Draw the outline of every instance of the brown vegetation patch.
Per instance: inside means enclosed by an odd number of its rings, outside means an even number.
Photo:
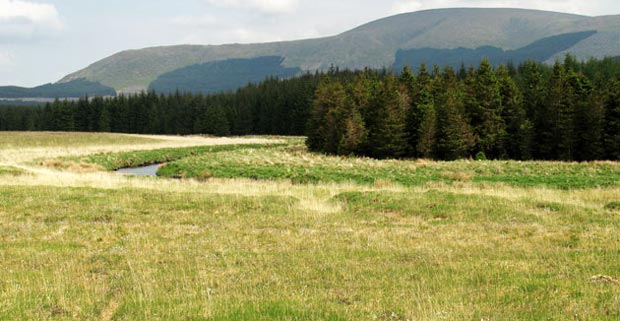
[[[440,173],[440,177],[448,179],[457,181],[466,182],[472,181],[474,174],[470,172],[458,171],[444,171]]]
[[[62,170],[79,173],[91,173],[95,172],[104,171],[104,168],[98,165],[94,164],[80,162],[80,163],[76,162],[59,160],[47,160],[41,162],[40,165],[45,167],[52,168],[58,170]]]
[[[592,277],[591,276],[590,281],[591,283],[610,284],[620,284],[620,281],[610,276],[604,275],[597,275]]]

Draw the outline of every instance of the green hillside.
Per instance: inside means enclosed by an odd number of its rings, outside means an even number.
[[[520,49],[547,37],[595,30],[596,34],[567,48],[560,48],[552,54],[550,60],[569,52],[582,59],[596,57],[620,55],[620,16],[592,17],[542,11],[515,9],[440,9],[397,15],[372,22],[332,37],[295,41],[258,44],[241,44],[214,46],[191,45],[160,47],[124,51],[99,61],[84,69],[63,78],[60,83],[83,78],[110,86],[121,92],[133,92],[144,90],[161,75],[189,66],[230,59],[246,59],[267,56],[284,56],[283,66],[305,70],[325,69],[332,65],[351,68],[376,67],[389,67],[393,65],[399,50],[427,48],[442,49],[466,48],[473,49],[485,46],[492,46],[506,51]]]
[[[110,87],[104,86],[99,83],[90,81],[83,79],[78,79],[67,82],[63,82],[54,84],[47,84],[33,88],[29,88],[13,86],[8,86],[0,87],[0,98],[70,98],[82,97],[86,95],[107,96],[113,96],[117,94],[114,89]]]

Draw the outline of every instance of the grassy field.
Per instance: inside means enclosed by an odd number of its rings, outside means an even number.
[[[154,137],[150,138],[143,136],[118,135],[89,133],[82,133],[79,135],[69,135],[65,133],[47,132],[3,132],[0,136],[0,148],[5,149],[32,147],[65,147],[69,146],[74,147],[103,145],[124,144],[147,144],[162,141]]]
[[[620,312],[620,163],[473,162],[389,161],[321,156],[306,153],[300,138],[247,138],[227,139],[109,135],[0,133],[0,320],[476,320],[619,320]],[[107,170],[167,161],[158,173],[164,178],[122,176]]]

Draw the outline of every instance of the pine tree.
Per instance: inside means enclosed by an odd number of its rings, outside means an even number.
[[[325,143],[324,148],[325,152],[332,154],[338,154],[340,144],[345,133],[345,121],[349,112],[350,106],[352,105],[348,99],[346,92],[343,86],[339,81],[332,86],[331,99],[331,104],[328,108],[324,125]]]
[[[554,129],[554,142],[557,152],[557,159],[565,161],[570,161],[575,160],[575,153],[576,141],[574,115],[575,114],[577,99],[581,96],[579,92],[579,81],[578,77],[572,69],[567,72],[561,67],[561,77],[552,77],[550,96],[559,98],[554,105],[552,105],[553,110],[556,115],[556,122],[553,127]],[[554,81],[558,81],[557,85]]]
[[[436,119],[437,121],[434,105],[430,104],[425,107],[423,119],[420,127],[418,136],[419,140],[417,146],[417,151],[419,156],[427,159],[431,159],[434,157],[434,153],[436,141],[436,132],[437,126]]]
[[[604,131],[604,137],[605,157],[612,160],[620,160],[620,81],[616,79],[612,81],[608,84],[605,106]]]
[[[415,77],[410,67],[409,66],[405,66],[398,79],[401,87],[401,90],[406,90],[407,94],[411,96],[413,91],[413,88],[415,84]]]
[[[431,90],[431,77],[428,73],[424,64],[421,64],[418,75],[414,82],[411,90],[410,105],[406,118],[406,128],[409,153],[412,156],[421,156],[418,152],[418,148],[420,137],[421,127],[425,117],[426,110],[430,108],[429,106],[433,105],[433,96]]]
[[[492,66],[486,57],[482,61],[475,75],[474,88],[474,97],[472,110],[475,117],[474,130],[479,138],[478,147],[487,157],[492,159],[501,157],[505,153],[504,148],[504,140],[506,133],[505,125],[504,121],[501,117],[502,113],[502,100],[498,81]]]
[[[506,125],[505,137],[501,139],[505,144],[504,150],[508,154],[503,158],[521,159],[520,148],[521,126],[525,120],[525,111],[522,105],[522,96],[516,84],[509,74],[509,69],[502,65],[497,70],[497,77],[499,85],[501,98],[502,112],[501,116]]]
[[[370,71],[365,71],[357,76],[353,82],[348,88],[348,95],[352,98],[352,103],[357,109],[367,124],[367,125],[373,121],[374,115],[374,110],[371,110],[370,105],[374,98],[373,93],[375,92],[378,81],[372,77]]]
[[[517,80],[520,90],[523,96],[523,107],[525,114],[525,118],[524,122],[520,128],[520,148],[521,159],[547,158],[544,155],[550,152],[543,138],[545,134],[541,133],[541,129],[548,130],[550,118],[547,103],[547,85],[544,79],[542,66],[538,63],[533,61],[527,61],[519,67],[518,72],[519,76]]]
[[[368,133],[366,129],[361,115],[357,107],[351,101],[349,113],[344,123],[343,135],[338,147],[338,154],[345,155],[356,154],[360,154],[360,148],[365,145],[367,141]]]
[[[384,79],[380,94],[376,100],[376,113],[377,117],[375,130],[369,132],[369,144],[371,155],[378,158],[401,157],[405,155],[408,148],[407,144],[406,117],[410,103],[409,98],[406,93],[400,91],[393,75],[389,75]]]
[[[519,76],[518,81],[520,90],[523,95],[523,102],[527,119],[534,120],[540,117],[539,113],[546,102],[546,86],[541,65],[539,63],[532,61],[527,61],[519,67]]]
[[[342,137],[343,122],[346,114],[346,100],[347,96],[343,86],[340,82],[333,82],[327,77],[317,89],[310,120],[308,127],[308,137],[306,143],[309,149],[315,151],[322,151],[327,153],[336,154],[338,151],[338,147]]]
[[[537,140],[537,158],[549,160],[558,159],[559,155],[559,147],[561,143],[563,133],[560,128],[566,125],[565,113],[562,111],[566,109],[565,94],[565,73],[563,65],[557,61],[554,65],[552,74],[547,84],[546,103],[541,106],[541,110],[537,112],[537,121],[536,126]],[[563,126],[559,126],[562,117]],[[573,133],[568,133],[571,137]]]
[[[221,107],[217,106],[213,106],[208,108],[205,115],[205,133],[217,136],[225,136],[230,135],[230,127],[224,111]]]
[[[605,114],[604,107],[602,100],[598,95],[591,94],[578,104],[575,114],[575,135],[576,139],[575,144],[576,148],[575,155],[576,159],[580,161],[590,161],[603,159],[604,155],[604,148],[603,135]]]
[[[519,150],[520,160],[530,160],[534,159],[534,152],[535,146],[534,142],[535,138],[535,127],[533,123],[529,119],[525,119],[521,124],[519,129],[518,136],[517,140],[519,145]]]
[[[569,72],[567,88],[569,86],[567,102],[571,111],[573,137],[571,140],[573,147],[573,154],[570,159],[585,161],[599,159],[603,156],[603,146],[602,142],[603,138],[604,109],[602,99],[598,98],[602,95],[595,92],[593,84],[582,74],[570,70]]]
[[[329,87],[331,84],[331,79],[325,76],[324,78],[317,88],[310,116],[307,127],[307,135],[306,144],[309,150],[314,151],[323,151],[325,146],[324,127],[324,122],[329,108],[328,99],[327,99]]]
[[[464,63],[462,62],[461,62],[459,70],[457,75],[459,80],[462,81],[466,79],[467,75],[467,68],[466,68]]]
[[[71,103],[66,100],[60,101],[56,100],[53,105],[53,112],[56,125],[54,130],[65,131],[76,131],[75,118],[76,113]]]
[[[478,103],[476,87],[476,71],[474,67],[470,66],[467,70],[465,77],[463,81],[463,96],[462,98],[465,114],[472,128],[476,144],[478,143],[479,139],[477,132],[475,128],[479,127],[482,122],[482,117]]]
[[[103,104],[102,107],[99,119],[98,120],[98,130],[101,132],[110,132],[112,131],[111,127],[110,114],[109,109],[106,104]]]
[[[90,111],[89,97],[87,96],[78,99],[77,105],[78,113],[74,115],[75,123],[75,130],[85,132],[92,131],[92,127],[89,123],[91,109]]]
[[[475,144],[475,138],[471,127],[465,115],[465,109],[462,88],[450,67],[447,67],[444,72],[442,83],[445,89],[444,93],[440,97],[437,106],[437,133],[436,154],[438,158],[446,160],[452,160],[469,157]]]

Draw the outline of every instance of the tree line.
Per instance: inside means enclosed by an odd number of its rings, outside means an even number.
[[[350,81],[335,80],[325,76],[317,89],[309,120],[307,145],[310,150],[339,155],[363,155],[378,158],[425,158],[443,160],[453,160],[463,158],[584,161],[607,159],[620,160],[620,83],[618,79],[618,61],[611,59],[581,63],[568,55],[563,63],[557,62],[551,67],[533,62],[526,62],[517,67],[501,65],[496,69],[484,58],[478,67],[463,68],[455,72],[450,66],[440,69],[436,65],[431,72],[422,64],[416,74],[408,66],[398,75],[390,74],[380,79],[373,71],[360,74]]]
[[[320,74],[316,73],[284,80],[269,78],[257,84],[250,84],[236,91],[207,95],[176,92],[169,94],[159,94],[154,91],[145,92],[135,95],[121,95],[114,97],[84,97],[76,101],[58,100],[44,105],[34,106],[0,106],[0,130],[65,131],[131,133],[184,135],[195,134],[208,134],[221,136],[232,135],[301,135],[305,134],[306,122],[315,90],[320,79]],[[334,78],[344,77],[345,73],[339,73]]]
[[[508,65],[495,68],[485,59],[478,66],[458,69],[420,66],[414,71],[407,67],[397,74],[389,70],[370,70],[352,71],[333,68],[323,73],[309,73],[287,79],[269,78],[257,84],[250,84],[235,91],[208,95],[184,93],[158,94],[152,91],[129,96],[83,98],[76,101],[57,100],[42,106],[26,106],[0,107],[0,130],[78,131],[158,134],[267,135],[306,135],[309,150],[342,155],[362,155],[380,158],[428,158],[448,160],[475,157],[527,160],[532,159],[579,161],[602,159],[620,160],[620,61],[610,58],[580,63],[568,55],[565,60],[552,66],[529,61],[518,66]]]

